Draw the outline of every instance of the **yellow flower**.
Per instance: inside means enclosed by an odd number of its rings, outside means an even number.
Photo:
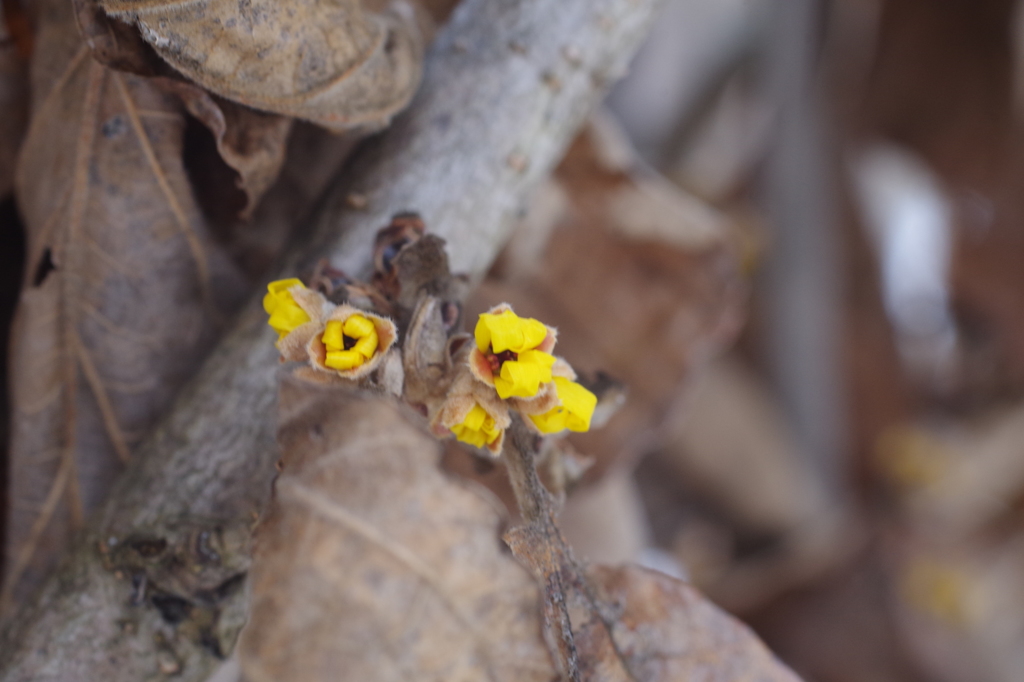
[[[507,351],[518,353],[537,348],[545,339],[548,333],[547,327],[537,320],[529,318],[521,318],[509,309],[504,309],[499,314],[485,313],[480,315],[475,331],[475,338],[479,351],[486,352],[490,347],[495,354]]]
[[[528,398],[535,396],[542,385],[552,380],[551,368],[556,359],[549,352],[554,344],[554,332],[536,319],[521,318],[503,304],[481,315],[475,329],[476,351],[471,359],[471,366],[476,376],[486,383],[492,384],[502,399],[513,397]]]
[[[278,334],[280,340],[293,330],[301,325],[311,321],[310,317],[303,309],[298,306],[289,290],[295,287],[306,288],[298,278],[273,281],[268,286],[268,291],[263,300],[263,307],[270,316],[268,323]]]
[[[358,367],[373,356],[379,345],[379,337],[374,324],[363,315],[355,314],[344,320],[329,320],[321,339],[326,349],[325,365],[335,370],[347,370]]]
[[[379,368],[397,339],[397,328],[391,320],[366,310],[357,309],[347,303],[339,306],[332,306],[320,326],[306,341],[304,350],[313,370],[331,375],[330,382],[336,376],[346,380],[359,380],[368,376]]]
[[[591,419],[597,403],[597,399],[595,395],[578,383],[556,375],[553,379],[555,384],[560,404],[547,412],[539,415],[528,415],[536,427],[543,433],[554,433],[567,429],[578,432],[589,431]]]
[[[450,429],[458,440],[479,448],[493,445],[502,435],[503,430],[496,425],[495,419],[488,414],[477,402],[468,413],[461,423],[452,425]]]

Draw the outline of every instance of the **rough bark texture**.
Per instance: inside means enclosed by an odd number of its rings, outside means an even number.
[[[257,301],[252,302],[179,400],[169,417],[144,445],[86,534],[30,607],[14,617],[0,638],[0,680],[151,680],[174,674],[180,680],[200,680],[232,646],[246,591],[237,587],[248,556],[247,544],[237,542],[267,500],[277,455],[274,413],[277,353]],[[496,254],[529,190],[551,169],[587,113],[638,45],[657,0],[467,0],[455,13],[429,54],[424,85],[413,105],[381,139],[372,144],[339,181],[316,222],[314,235],[280,269],[290,277],[324,255],[355,276],[370,269],[374,233],[397,211],[418,210],[432,230],[448,240],[453,270],[480,276]],[[140,594],[158,594],[164,597],[138,599]],[[198,570],[203,580],[185,578]]]

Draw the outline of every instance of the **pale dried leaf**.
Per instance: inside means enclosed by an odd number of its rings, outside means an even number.
[[[280,438],[284,453],[274,501],[258,532],[251,576],[251,618],[238,644],[244,677],[252,682],[286,679],[301,682],[342,679],[369,682],[380,680],[553,680],[557,677],[541,639],[538,590],[530,577],[503,548],[498,535],[500,518],[494,507],[476,492],[438,472],[439,444],[407,420],[395,405],[339,388],[324,388],[286,379],[282,385]]]
[[[151,0],[103,0],[101,4],[109,15],[136,24],[143,38],[175,69],[211,92],[255,108],[309,120],[335,130],[382,126],[409,101],[420,80],[426,29],[422,11],[417,5],[399,0],[388,3],[341,0],[330,2],[259,0],[243,3],[232,0],[212,0],[202,3],[167,3]]]
[[[6,551],[7,570],[4,597],[23,596],[42,575],[69,532],[105,495],[113,476],[130,456],[131,447],[169,403],[176,390],[194,370],[216,336],[220,319],[237,304],[245,287],[234,266],[211,239],[181,160],[185,120],[180,102],[143,77],[112,71],[93,60],[79,37],[70,3],[54,0],[37,6],[41,18],[32,73],[33,117],[18,166],[17,193],[28,231],[26,279],[12,336],[12,493]]]

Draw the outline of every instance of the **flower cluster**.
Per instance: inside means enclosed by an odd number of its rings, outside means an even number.
[[[308,361],[313,370],[326,377],[333,375],[347,379],[360,379],[376,369],[397,338],[397,329],[391,320],[367,311],[357,309],[349,305],[334,305],[318,292],[308,289],[297,279],[285,279],[270,283],[263,301],[264,308],[270,317],[268,323],[278,334],[277,347],[285,361]]]
[[[575,381],[577,375],[566,361],[553,355],[557,331],[534,319],[518,317],[506,303],[480,315],[471,341],[465,342],[454,355],[454,370],[443,383],[444,392],[431,408],[431,430],[438,436],[454,435],[459,441],[500,454],[513,409],[523,415],[525,424],[540,434],[588,430],[598,400],[594,394]],[[271,282],[262,304],[269,317],[268,323],[278,334],[276,345],[285,361],[306,361],[314,372],[305,374],[320,381],[338,377],[357,381],[374,371],[397,340],[397,329],[392,320],[347,304],[336,305],[295,278]]]
[[[432,429],[439,435],[451,432],[459,441],[500,453],[505,430],[511,424],[510,410],[518,410],[526,419],[526,423],[542,435],[566,431],[587,431],[597,402],[595,395],[575,381],[576,375],[568,363],[552,355],[557,331],[536,320],[517,316],[506,303],[480,315],[474,334],[474,343],[469,344],[456,356],[456,375],[445,402],[432,421]]]

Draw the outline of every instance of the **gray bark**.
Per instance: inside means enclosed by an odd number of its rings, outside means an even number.
[[[269,497],[277,457],[275,411],[278,357],[258,299],[253,300],[157,429],[144,445],[102,509],[34,601],[9,620],[0,638],[0,680],[98,680],[203,679],[231,648],[245,612],[244,574],[248,564],[248,532]],[[417,210],[433,232],[447,239],[453,269],[479,278],[492,262],[534,186],[548,174],[588,113],[637,48],[658,0],[465,0],[430,49],[424,83],[411,107],[387,132],[369,144],[331,188],[308,239],[291,251],[277,275],[293,277],[322,256],[356,277],[370,272],[373,236],[399,210]],[[368,201],[360,211],[348,207],[354,193]]]

